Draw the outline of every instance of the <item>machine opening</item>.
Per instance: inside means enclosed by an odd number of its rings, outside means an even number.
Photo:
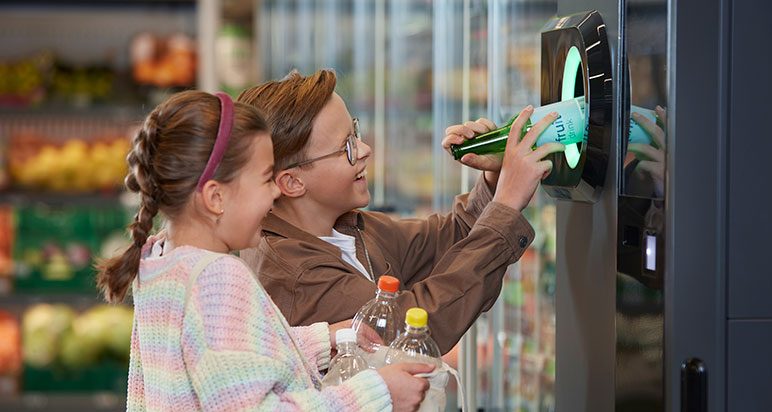
[[[568,100],[585,95],[584,84],[583,68],[579,51],[574,45],[568,50],[564,67],[561,95],[561,101]],[[570,168],[575,168],[579,162],[582,150],[582,143],[567,144],[564,154],[567,163]],[[587,115],[585,110],[585,130],[586,128],[586,119]]]

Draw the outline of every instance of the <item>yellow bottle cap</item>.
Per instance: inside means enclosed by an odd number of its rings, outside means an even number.
[[[427,326],[428,319],[428,315],[426,311],[421,308],[415,307],[410,309],[406,312],[405,323],[411,327],[420,328]]]

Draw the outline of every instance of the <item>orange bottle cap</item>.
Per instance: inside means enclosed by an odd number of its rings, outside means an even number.
[[[400,283],[398,279],[394,277],[386,275],[384,275],[379,278],[378,283],[378,288],[383,291],[393,293],[399,291],[399,283]]]

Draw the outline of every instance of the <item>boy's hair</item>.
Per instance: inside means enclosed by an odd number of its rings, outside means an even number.
[[[123,254],[97,263],[97,284],[109,302],[121,302],[138,272],[142,248],[152,230],[154,217],[160,212],[171,219],[177,216],[185,207],[194,191],[213,149],[220,120],[220,100],[214,95],[199,91],[186,91],[173,95],[156,107],[146,118],[142,126],[133,138],[132,148],[127,157],[129,172],[125,179],[126,187],[131,191],[140,194],[140,207],[129,227],[132,243]],[[233,124],[225,152],[212,179],[224,183],[232,181],[250,158],[250,146],[258,135],[269,132],[265,120],[253,107],[235,102],[233,110]]]
[[[277,81],[270,81],[245,90],[239,95],[237,100],[255,107],[264,115],[270,126],[274,153],[275,171],[280,171],[290,164],[303,160],[306,155],[306,147],[311,133],[314,120],[326,103],[330,100],[336,85],[336,76],[333,70],[320,70],[306,78],[293,69],[284,79]]]

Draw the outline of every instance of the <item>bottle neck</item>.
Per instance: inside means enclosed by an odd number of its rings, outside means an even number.
[[[339,354],[354,354],[357,347],[357,343],[355,342],[344,341],[337,344],[337,350]]]
[[[376,299],[379,300],[391,300],[395,299],[397,294],[394,292],[389,292],[379,289],[378,289],[376,293]]]
[[[407,324],[405,324],[405,332],[406,334],[415,335],[428,335],[428,327],[414,327]]]

